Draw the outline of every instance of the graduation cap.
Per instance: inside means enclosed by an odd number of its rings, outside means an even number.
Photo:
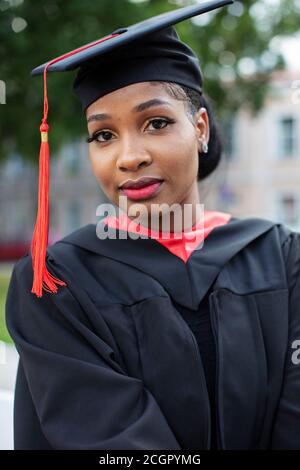
[[[40,127],[41,141],[39,164],[38,210],[31,245],[33,273],[33,283],[31,292],[38,297],[42,297],[42,290],[52,293],[56,293],[59,285],[66,286],[65,282],[56,278],[46,268],[46,251],[48,243],[49,217],[48,203],[49,199],[49,153],[48,135],[49,127],[47,122],[48,112],[47,84],[46,77],[47,72],[64,72],[79,69],[73,85],[74,91],[81,102],[84,110],[92,103],[106,94],[133,83],[148,81],[169,81],[184,85],[202,93],[202,74],[197,56],[191,48],[180,40],[173,25],[187,19],[232,3],[234,0],[214,0],[178,9],[158,15],[133,25],[117,29],[109,35],[64,54],[39,66],[32,70],[31,75],[43,74],[44,82],[44,113]]]

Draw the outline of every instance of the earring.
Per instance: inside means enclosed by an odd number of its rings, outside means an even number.
[[[203,142],[202,148],[204,153],[207,154],[208,152],[208,144],[205,142]]]
[[[202,152],[206,154],[208,153],[208,144],[204,141],[202,141]],[[201,140],[203,139],[198,139]]]

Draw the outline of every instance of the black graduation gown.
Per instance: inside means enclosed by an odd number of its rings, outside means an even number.
[[[210,317],[213,328],[216,363],[215,409],[218,447],[222,449],[300,449],[300,365],[295,363],[295,340],[300,340],[300,235],[279,224],[263,219],[251,218],[242,220],[233,217],[228,224],[214,229],[200,250],[195,250],[186,264],[154,239],[97,239],[94,223],[83,227],[47,248],[47,266],[51,273],[67,282],[67,287],[60,287],[57,294],[44,293],[41,299],[31,293],[32,279],[31,256],[27,253],[14,267],[7,298],[6,315],[7,326],[20,355],[15,396],[15,449],[156,449],[210,449],[211,431],[211,416],[202,358],[194,335],[179,310],[198,311],[204,298],[208,296]]]

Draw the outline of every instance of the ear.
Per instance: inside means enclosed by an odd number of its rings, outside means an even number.
[[[199,152],[202,152],[202,145],[205,141],[208,145],[210,133],[209,121],[208,114],[206,108],[202,107],[196,112],[195,117],[195,123],[198,142],[198,146]]]

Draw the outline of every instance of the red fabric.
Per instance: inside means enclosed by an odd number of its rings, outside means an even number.
[[[201,249],[203,245],[205,238],[217,227],[227,224],[232,216],[231,214],[217,211],[204,211],[203,217],[193,226],[191,230],[175,234],[174,233],[158,232],[145,227],[134,222],[124,212],[118,218],[114,216],[108,216],[103,220],[109,227],[145,235],[156,240],[160,243],[172,253],[180,258],[186,263],[193,252],[197,249]]]
[[[46,292],[56,293],[59,285],[63,286],[67,285],[63,281],[53,276],[48,270],[46,266],[46,251],[48,242],[49,220],[48,200],[49,198],[49,147],[48,140],[44,141],[42,140],[40,148],[39,163],[39,178],[38,201],[38,209],[36,222],[31,243],[31,247],[33,274],[33,282],[31,292],[36,294],[37,297],[42,297],[42,289],[44,288]],[[47,136],[48,130],[48,126],[46,122],[43,122],[40,127],[41,134]]]

